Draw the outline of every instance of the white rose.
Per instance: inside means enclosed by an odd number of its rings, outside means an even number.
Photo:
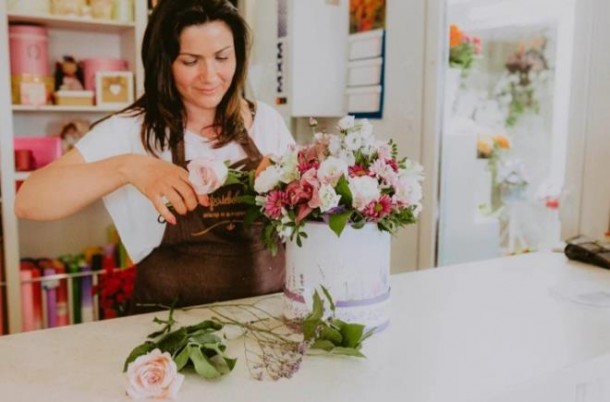
[[[260,194],[268,192],[274,188],[278,184],[280,180],[280,172],[276,166],[273,165],[268,167],[259,174],[256,178],[254,184],[254,188],[256,192]]]
[[[341,196],[337,194],[333,187],[327,184],[324,184],[320,187],[318,195],[320,200],[320,208],[321,212],[325,212],[329,210],[338,206]]]
[[[228,175],[228,168],[223,162],[208,158],[197,158],[190,161],[187,166],[187,169],[189,173],[189,180],[192,184],[197,194],[210,194],[224,184]]]
[[[349,178],[349,187],[351,191],[353,199],[353,207],[358,210],[362,210],[371,202],[378,199],[380,196],[380,191],[377,179],[367,176],[361,176],[357,177]]]
[[[129,396],[134,399],[142,399],[147,398],[164,399],[175,398],[184,380],[184,376],[178,373],[176,365],[168,352],[162,353],[159,349],[155,349],[145,355],[140,356],[134,361],[129,364],[127,371],[127,376],[128,382],[126,391]]]
[[[317,177],[320,182],[326,184],[330,184],[334,187],[337,183],[341,176],[344,175],[347,177],[348,173],[348,165],[341,159],[331,156],[330,156],[321,163],[318,169],[317,173]]]
[[[355,121],[355,117],[350,115],[344,117],[338,122],[338,126],[341,131],[345,131],[351,129],[354,125]]]

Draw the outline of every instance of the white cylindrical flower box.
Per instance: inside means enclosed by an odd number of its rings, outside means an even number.
[[[348,225],[339,237],[324,223],[306,223],[304,230],[308,237],[303,239],[301,248],[294,242],[286,242],[286,283],[283,297],[284,303],[284,316],[289,320],[302,319],[311,311],[313,294],[316,289],[324,299],[321,289],[321,285],[328,289],[336,305],[336,317],[345,321],[364,324],[368,328],[382,329],[389,324],[390,268],[390,252],[391,234],[380,231],[375,224],[368,224],[360,229],[353,229]]]

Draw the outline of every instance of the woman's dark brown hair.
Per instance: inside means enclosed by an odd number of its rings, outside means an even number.
[[[242,114],[242,94],[246,79],[250,38],[249,28],[234,6],[228,0],[161,0],[152,13],[143,38],[141,54],[145,72],[144,87],[144,94],[125,111],[143,115],[142,141],[146,150],[156,155],[157,151],[173,147],[182,140],[186,122],[186,111],[172,74],[172,65],[180,51],[180,35],[185,28],[215,21],[222,21],[229,27],[233,35],[236,58],[236,70],[231,85],[217,107],[214,124],[219,134],[215,146],[220,147],[233,140],[241,140],[246,133]]]

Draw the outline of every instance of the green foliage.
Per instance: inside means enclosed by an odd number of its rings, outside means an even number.
[[[373,334],[374,330],[366,331],[364,325],[356,323],[348,323],[334,317],[335,309],[335,305],[329,291],[324,287],[322,287],[322,292],[328,303],[332,314],[329,318],[324,318],[324,301],[316,289],[314,293],[313,298],[313,307],[311,313],[303,320],[303,333],[305,341],[310,342],[310,349],[325,352],[336,355],[341,355],[357,357],[366,357],[360,351],[363,341]]]
[[[173,309],[171,307],[167,321],[155,317],[154,322],[165,326],[159,331],[153,332],[144,343],[135,347],[126,359],[124,366],[124,371],[128,369],[129,364],[140,356],[144,355],[157,348],[162,352],[168,352],[172,357],[179,371],[187,368],[191,368],[202,377],[208,379],[214,379],[228,373],[234,368],[236,360],[225,355],[226,346],[217,334],[223,328],[223,324],[214,320],[206,320],[194,325],[182,327],[174,331],[170,330],[175,322],[173,318]]]

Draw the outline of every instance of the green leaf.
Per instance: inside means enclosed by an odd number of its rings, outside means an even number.
[[[197,343],[201,345],[210,344],[220,343],[221,339],[216,335],[210,332],[206,332],[202,331],[194,334],[190,336],[189,340],[192,342]]]
[[[330,309],[334,314],[336,307],[332,297],[330,293],[326,287],[322,285],[321,284],[321,288],[328,301],[330,305]]]
[[[228,175],[226,180],[223,186],[235,184],[241,184],[240,178],[236,175],[235,174],[230,172]]]
[[[349,183],[343,174],[338,181],[335,189],[336,193],[342,196],[340,202],[350,208],[352,204],[353,196],[349,187]]]
[[[251,205],[255,205],[255,196],[251,195],[241,195],[236,197],[235,196],[234,201],[235,203],[239,203]]]
[[[217,378],[222,375],[203,353],[199,346],[190,345],[190,353],[189,355],[192,362],[197,373],[204,378],[209,379],[213,379]]]
[[[205,345],[205,348],[210,350],[217,354],[213,357],[210,360],[221,374],[226,374],[233,370],[235,366],[237,359],[227,357],[224,353],[224,345],[216,343],[218,344],[213,344]]]
[[[195,325],[187,326],[186,329],[187,333],[192,334],[197,331],[211,329],[215,331],[219,330],[223,328],[223,324],[215,320],[205,320]]]
[[[174,353],[186,344],[187,336],[187,331],[185,327],[181,327],[181,328],[173,332],[169,333],[162,338],[158,341],[157,346],[162,352],[168,352],[173,355]]]
[[[126,372],[129,364],[134,361],[139,357],[148,353],[157,347],[154,342],[147,341],[142,344],[137,346],[131,351],[126,360],[123,368],[123,372]]]
[[[331,215],[329,219],[329,225],[332,231],[339,237],[347,224],[352,214],[352,211],[348,211],[340,214]]]
[[[335,318],[329,320],[330,324],[334,327],[340,331],[347,323],[339,319]]]
[[[319,339],[322,340],[327,340],[331,342],[336,346],[342,346],[343,338],[342,334],[338,330],[326,325],[321,328]]]
[[[178,372],[179,371],[183,369],[189,361],[190,349],[189,345],[182,348],[182,350],[176,355],[177,356],[173,359],[177,367]]]
[[[323,350],[327,352],[329,352],[337,347],[330,341],[326,340],[316,340],[310,347],[310,349],[316,349]]]
[[[341,355],[348,356],[365,358],[366,356],[356,349],[343,347],[335,347],[329,352],[336,355]]]
[[[259,209],[260,208],[256,206],[254,207],[248,208],[244,217],[244,225],[247,226],[251,225],[261,214]]]
[[[147,336],[148,339],[153,339],[158,337],[166,333],[168,329],[167,330],[167,327],[160,330],[156,331],[152,333]]]
[[[343,337],[343,341],[342,346],[349,348],[354,348],[358,347],[361,343],[362,338],[365,326],[361,324],[348,323],[341,328],[341,333]]]
[[[303,332],[305,340],[309,340],[314,338],[316,333],[316,329],[318,325],[321,321],[324,312],[322,300],[316,290],[313,297],[313,307],[311,313],[308,314],[303,321]]]

